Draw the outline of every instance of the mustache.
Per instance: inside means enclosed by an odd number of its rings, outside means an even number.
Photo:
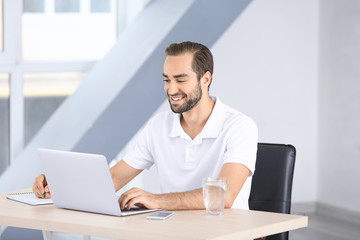
[[[174,93],[176,94],[171,94],[167,93],[167,96],[172,97],[180,95],[187,96],[185,93],[180,91],[181,92]]]

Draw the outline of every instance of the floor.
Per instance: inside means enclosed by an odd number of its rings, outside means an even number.
[[[312,213],[308,215],[308,227],[306,228],[295,230],[290,232],[290,240],[360,240],[360,224],[355,223],[330,217],[317,213]]]

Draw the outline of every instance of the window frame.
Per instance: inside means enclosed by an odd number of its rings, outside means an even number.
[[[96,61],[73,61],[61,62],[23,61],[22,56],[21,34],[22,26],[22,18],[23,0],[3,0],[3,46],[4,44],[3,52],[0,52],[0,72],[5,72],[9,73],[10,97],[10,114],[9,119],[10,125],[9,133],[10,131],[10,164],[12,164],[22,151],[24,147],[24,107],[23,84],[23,73],[28,72],[69,72],[74,71],[87,72],[91,70]]]
[[[30,72],[89,72],[97,61],[88,61],[84,60],[74,61],[24,61],[22,58],[22,26],[23,0],[3,0],[3,50],[0,54],[0,72],[5,72],[9,73],[10,96],[9,98],[10,104],[9,115],[10,130],[10,147],[9,151],[10,155],[10,165],[14,162],[24,149],[24,107],[23,84],[23,73]],[[115,15],[116,21],[115,28],[116,40],[119,35],[131,21],[151,0],[115,0]],[[89,9],[90,0],[81,0],[81,9]],[[49,10],[53,5],[53,1],[49,4],[45,4],[45,12]]]

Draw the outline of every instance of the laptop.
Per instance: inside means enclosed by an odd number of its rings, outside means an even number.
[[[108,164],[106,158],[102,155],[45,149],[38,149],[38,152],[45,176],[50,189],[53,202],[55,206],[62,208],[90,212],[118,216],[124,216],[155,211],[157,210],[135,207],[129,210],[121,210],[111,177]]]

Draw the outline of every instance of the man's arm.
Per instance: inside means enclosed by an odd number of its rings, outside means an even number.
[[[119,201],[122,210],[126,205],[128,209],[135,205],[144,206],[150,209],[156,209],[158,208],[172,210],[201,209],[205,209],[203,198],[202,190],[201,188],[186,192],[179,193],[157,194],[152,194],[137,188],[132,188],[120,196]],[[249,169],[242,164],[234,163],[225,163],[222,168],[219,177],[227,177],[228,182],[225,207],[227,208],[231,207],[245,181],[249,174]]]
[[[150,193],[138,188],[133,188],[122,194],[119,200],[120,205],[121,209],[125,208],[130,209],[133,205],[142,206],[151,209],[161,209],[174,210],[197,209],[203,209],[205,208],[202,195],[202,189],[196,189],[191,191],[178,193],[156,194]]]
[[[226,177],[227,179],[227,188],[226,197],[225,208],[231,208],[233,203],[241,189],[246,180],[249,175],[250,171],[247,167],[239,163],[225,163],[222,168],[219,174],[219,177]]]
[[[117,191],[127,184],[129,182],[135,177],[143,171],[141,169],[137,169],[130,166],[123,160],[122,160],[117,163],[117,164],[113,166],[110,170],[111,177],[116,191]]]

